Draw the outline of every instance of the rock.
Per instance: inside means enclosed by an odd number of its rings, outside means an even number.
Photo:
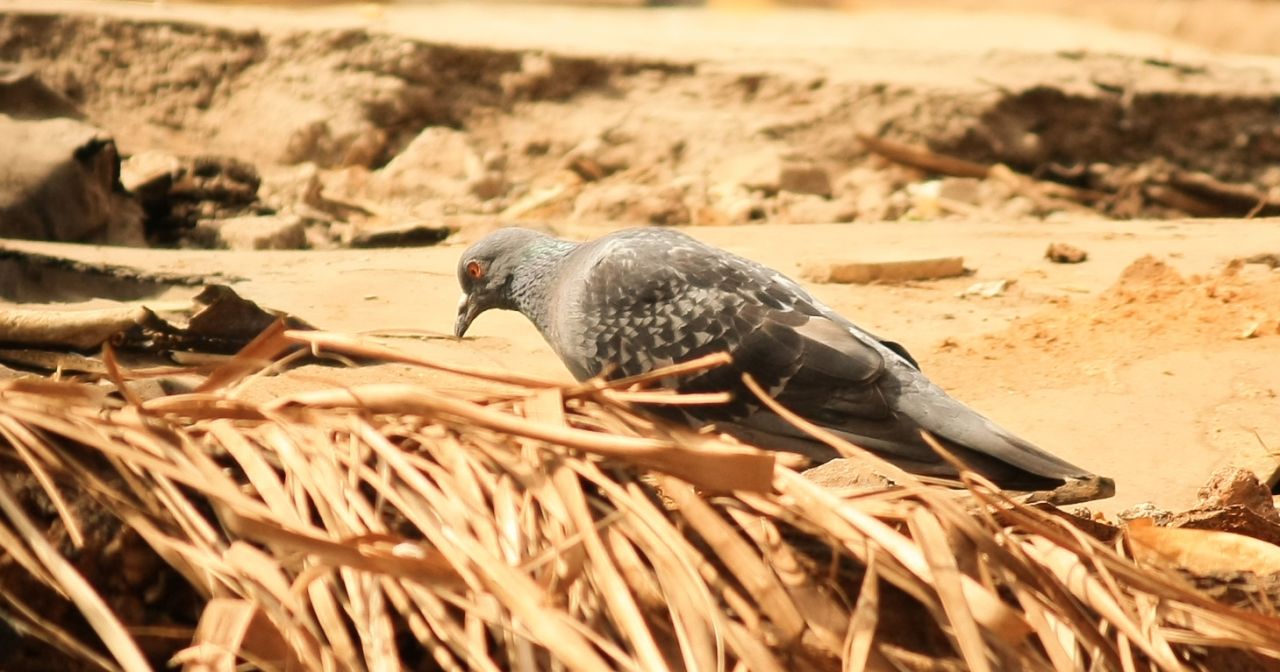
[[[690,208],[684,203],[682,190],[672,187],[655,189],[632,184],[609,184],[595,186],[581,193],[575,203],[573,218],[582,221],[607,222],[625,222],[664,225],[688,224],[691,220]]]
[[[138,199],[146,215],[145,226],[148,239],[163,244],[171,244],[188,237],[199,245],[218,246],[218,235],[207,226],[194,232],[199,222],[206,220],[219,221],[246,214],[257,214],[252,211],[257,203],[261,178],[253,165],[230,157],[200,156],[176,159],[177,168],[165,172],[166,158],[141,159],[131,167],[131,179]]]
[[[76,105],[60,93],[48,87],[36,74],[24,68],[8,64],[0,64],[0,113],[18,119],[45,119],[61,117],[81,120],[85,117]]]
[[[450,128],[437,126],[424,129],[414,140],[381,169],[374,172],[369,186],[375,194],[388,197],[407,197],[419,199],[429,196],[456,196],[466,192],[467,164],[473,152],[469,145],[466,133]]]
[[[1267,519],[1280,523],[1280,512],[1275,508],[1270,490],[1258,480],[1257,476],[1249,470],[1236,467],[1225,467],[1214,472],[1207,483],[1198,491],[1197,509],[1217,509],[1238,506],[1249,510]]]
[[[1124,521],[1146,518],[1152,518],[1158,525],[1163,520],[1168,519],[1172,514],[1167,510],[1156,507],[1152,502],[1142,502],[1117,513],[1117,518]]]
[[[730,188],[740,187],[749,190],[762,192],[767,195],[775,195],[779,189],[779,180],[782,164],[781,157],[776,149],[765,149],[751,153],[733,157],[713,170],[711,175],[712,181]]]
[[[1029,218],[1037,214],[1038,210],[1037,204],[1031,199],[1025,196],[1017,195],[1005,200],[998,208],[998,212],[1001,217],[1008,219],[1024,219]]]
[[[522,151],[525,156],[533,157],[546,155],[551,149],[552,143],[548,138],[542,137],[529,138],[524,144]]]
[[[938,198],[951,201],[977,206],[983,204],[983,180],[975,178],[947,177],[938,181]]]
[[[866,461],[849,458],[838,458],[804,471],[802,475],[821,486],[832,489],[847,489],[868,490],[886,488],[894,485],[893,481],[870,466]]]
[[[830,197],[833,192],[830,176],[827,171],[813,162],[802,159],[785,157],[775,149],[766,149],[734,158],[731,162],[724,164],[712,173],[713,180],[718,183],[737,185],[772,196],[781,191]]]
[[[317,166],[312,163],[303,163],[298,165],[271,169],[263,174],[258,196],[260,201],[277,210],[300,211],[317,211],[309,214],[320,214],[338,215],[332,211],[332,205],[323,195],[324,186],[320,178]]]
[[[374,166],[386,148],[389,138],[387,131],[377,127],[368,127],[352,133],[346,141],[342,150],[335,164],[349,166]]]
[[[897,213],[890,217],[890,197],[895,191],[895,181],[889,176],[888,171],[865,167],[859,167],[852,169],[840,176],[835,187],[835,192],[850,199],[855,211],[853,219],[861,221],[879,221],[893,218],[902,213]]]
[[[940,258],[873,262],[819,261],[807,262],[801,266],[801,276],[811,281],[822,283],[839,283],[866,284],[874,282],[887,283],[934,279],[959,276],[965,272],[962,256]]]
[[[88,242],[127,245],[144,245],[142,209],[120,182],[120,160],[114,141],[100,129],[74,119],[18,120],[0,114],[0,146],[5,148],[5,160],[0,163],[0,237],[67,242]]]
[[[454,232],[454,228],[418,223],[367,231],[362,231],[356,234],[349,243],[349,247],[356,248],[419,247],[435,245],[443,241]]]
[[[816,164],[801,162],[786,162],[781,166],[777,182],[779,191],[790,192],[800,194],[811,194],[828,198],[832,195],[832,186],[828,172]]]
[[[146,189],[160,181],[171,178],[178,173],[182,166],[181,160],[172,154],[156,151],[147,151],[132,155],[122,162],[120,172],[120,180],[125,189],[134,192]]]
[[[1257,264],[1264,265],[1273,270],[1280,269],[1280,253],[1259,253],[1246,258],[1243,260],[1245,264]]]
[[[313,222],[305,226],[305,249],[318,250],[341,249],[341,237],[336,225]]]
[[[636,212],[639,204],[644,195],[643,188],[633,184],[612,184],[597,186],[584,190],[574,202],[573,219],[579,220],[607,222],[626,221],[638,221],[640,218]]]
[[[856,204],[850,199],[841,199],[835,200],[814,195],[783,192],[778,195],[779,218],[789,223],[807,224],[812,223],[833,223],[853,221],[857,214]]]
[[[1159,525],[1171,527],[1210,530],[1233,533],[1255,538],[1271,544],[1280,545],[1280,523],[1275,518],[1263,516],[1253,510],[1240,506],[1227,506],[1222,508],[1200,509],[1174,514],[1158,520]]]
[[[632,164],[632,158],[626,146],[611,144],[601,137],[593,136],[583,141],[566,153],[561,164],[586,181],[596,181],[627,168]]]
[[[1068,244],[1055,242],[1050,244],[1044,256],[1054,263],[1069,264],[1081,263],[1087,259],[1087,252]]]
[[[1003,295],[1006,291],[1015,281],[1011,279],[1000,279],[976,283],[970,286],[961,292],[957,293],[957,298],[979,297],[982,298],[992,298]]]
[[[378,100],[384,93],[368,90],[355,93],[348,92],[348,98],[324,101],[302,100],[287,92],[275,91],[239,98],[234,95],[226,110],[263,108],[289,109],[295,113],[288,115],[266,115],[262,127],[251,125],[262,133],[258,154],[284,164],[293,164],[309,162],[328,168],[351,166],[370,167],[379,164],[387,154],[393,139],[385,124],[370,117],[371,111],[386,102]],[[225,134],[232,137],[243,136],[246,131],[227,130]],[[345,91],[340,85],[334,91]]]
[[[913,207],[913,199],[906,189],[900,189],[890,193],[888,197],[883,204],[883,213],[882,218],[886,221],[894,221],[905,218],[912,213]]]
[[[757,191],[752,191],[740,185],[722,183],[705,190],[691,191],[689,198],[695,202],[696,218],[691,215],[691,220],[698,225],[737,225],[767,219],[768,213],[763,195]]]
[[[641,200],[640,212],[649,224],[664,226],[677,226],[691,223],[691,211],[684,199],[684,190],[674,186],[668,186],[649,193]]]
[[[906,215],[916,219],[936,219],[944,214],[944,209],[940,197],[942,186],[941,180],[928,180],[923,182],[907,184],[905,191],[910,198],[911,206]]]
[[[470,193],[484,202],[504,195],[508,187],[508,183],[503,172],[495,170],[488,170],[476,176],[467,179],[467,188]]]
[[[219,247],[235,250],[270,250],[303,249],[306,244],[306,233],[302,220],[296,216],[284,215],[274,216],[248,216],[199,222],[198,229],[210,231],[214,234]]]
[[[499,85],[506,99],[536,98],[555,81],[555,68],[550,56],[544,53],[532,52],[527,52],[522,55],[520,70],[501,73],[499,80]]]

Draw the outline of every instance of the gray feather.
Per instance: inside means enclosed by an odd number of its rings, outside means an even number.
[[[735,400],[730,404],[685,412],[764,447],[798,451],[825,459],[833,454],[763,407],[741,384],[742,373],[749,373],[785,407],[817,424],[922,474],[954,475],[954,469],[919,437],[923,429],[972,466],[1003,484],[1098,478],[1020,439],[954,399],[928,380],[903,346],[877,338],[831,310],[790,279],[767,267],[706,245],[673,230],[650,228],[619,231],[585,244],[567,243],[536,234],[531,237],[507,233],[512,242],[498,252],[517,259],[509,284],[510,307],[527,314],[576,378],[633,376],[663,365],[725,350],[734,363],[679,382],[685,391],[731,391]]]

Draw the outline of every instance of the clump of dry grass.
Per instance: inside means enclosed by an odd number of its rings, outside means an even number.
[[[237,400],[236,387],[291,347],[460,371],[331,335],[274,329],[191,393],[143,400],[72,382],[10,382],[0,389],[0,454],[37,478],[74,543],[81,525],[67,499],[86,496],[119,518],[195,588],[206,602],[194,636],[172,660],[195,669],[229,670],[243,661],[266,669],[623,670],[702,669],[1213,669],[1223,650],[1263,666],[1280,660],[1280,619],[1214,603],[1175,577],[1135,565],[1122,543],[1107,546],[1056,517],[1011,501],[993,486],[971,478],[967,498],[898,473],[896,486],[851,494],[824,489],[760,451],[653,421],[635,410],[638,404],[715,402],[642,389],[643,380],[566,387],[507,374],[463,372],[519,386],[519,392],[470,401],[420,386],[379,385],[308,392],[258,405]],[[6,486],[0,489],[0,548],[30,575],[75,603],[102,643],[82,642],[28,610],[27,628],[70,655],[107,669],[150,669],[129,628],[49,542]],[[128,376],[107,357],[121,390]]]

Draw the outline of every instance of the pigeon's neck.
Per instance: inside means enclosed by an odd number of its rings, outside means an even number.
[[[514,308],[529,318],[544,335],[549,333],[551,294],[557,284],[556,278],[567,256],[578,247],[577,243],[559,240],[548,237],[531,245],[515,269],[509,291],[509,298]]]

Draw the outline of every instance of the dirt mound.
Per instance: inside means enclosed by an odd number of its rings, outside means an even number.
[[[1275,306],[1280,298],[1280,276],[1273,273],[1244,272],[1245,265],[1233,262],[1217,275],[1183,277],[1167,263],[1150,256],[1144,256],[1134,262],[1123,271],[1118,281],[1101,296],[1096,305],[1082,307],[1091,327],[1123,327],[1143,341],[1154,335],[1166,340],[1199,341],[1208,344],[1218,341],[1280,334]],[[1085,320],[1074,320],[1073,325]]]
[[[1022,380],[1033,379],[1041,385],[1069,384],[1078,371],[1060,366],[1063,361],[1079,362],[1082,367],[1137,360],[1145,356],[1180,348],[1218,348],[1247,339],[1280,336],[1280,275],[1262,266],[1233,262],[1216,274],[1183,277],[1168,262],[1146,255],[1130,264],[1111,287],[1096,297],[1080,301],[1064,297],[1048,298],[1046,307],[1031,316],[1013,322],[1007,329],[960,346],[969,362],[960,368],[982,368],[982,372],[966,370],[965,375],[993,375],[983,361],[998,357],[1002,362],[1001,369]],[[954,349],[954,341],[946,341],[943,349]]]

